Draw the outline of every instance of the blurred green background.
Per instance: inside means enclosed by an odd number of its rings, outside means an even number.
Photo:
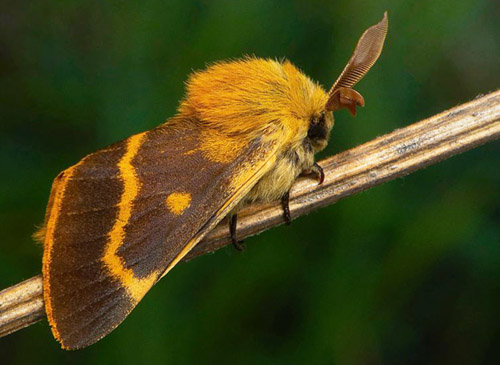
[[[189,73],[213,61],[253,54],[263,57],[287,57],[312,78],[329,87],[346,63],[361,32],[389,11],[390,28],[386,46],[378,63],[357,88],[368,101],[355,120],[344,111],[337,114],[332,143],[319,159],[354,146],[500,87],[500,4],[499,0],[343,1],[228,1],[60,1],[11,1],[2,7],[1,35],[1,84],[0,167],[0,289],[40,273],[42,249],[30,239],[36,225],[42,222],[51,183],[56,174],[90,152],[133,134],[156,126],[174,113]],[[500,354],[500,143],[495,142],[353,197],[294,221],[291,227],[280,227],[247,240],[247,250],[240,255],[231,247],[179,266],[160,282],[116,331],[90,348],[73,353],[60,350],[45,321],[0,340],[1,362],[7,364],[46,362],[53,364],[118,363],[122,364],[219,363],[340,363],[497,363]]]

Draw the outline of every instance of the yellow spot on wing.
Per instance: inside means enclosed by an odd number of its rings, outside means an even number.
[[[135,277],[132,269],[126,268],[122,258],[117,255],[117,251],[122,244],[125,237],[124,229],[130,218],[134,200],[139,192],[140,184],[137,178],[135,169],[131,163],[133,159],[136,155],[145,137],[145,132],[128,138],[126,152],[118,164],[120,175],[124,185],[122,195],[120,199],[118,215],[112,229],[108,235],[109,239],[103,257],[103,261],[112,276],[119,280],[126,289],[133,301],[137,302],[142,298],[155,282],[158,276],[159,272],[154,272],[145,278],[140,279]]]
[[[191,194],[187,193],[182,193],[176,192],[169,195],[166,200],[166,204],[168,208],[173,214],[178,215],[182,214],[185,210],[190,205],[191,199]]]

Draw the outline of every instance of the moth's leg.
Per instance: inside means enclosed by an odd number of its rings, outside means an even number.
[[[286,225],[290,225],[291,223],[291,215],[289,205],[289,201],[290,195],[289,197],[289,192],[286,192],[281,199],[281,204],[282,204],[285,222]]]
[[[324,182],[325,176],[323,169],[317,162],[314,162],[313,166],[309,169],[305,170],[304,169],[300,175],[300,176],[304,176],[315,175],[315,178],[318,179],[318,184],[320,185]]]
[[[243,241],[238,241],[236,235],[237,218],[237,214],[233,214],[235,215],[232,215],[229,221],[229,227],[231,240],[234,247],[239,251],[243,251],[243,247],[242,245]]]
[[[323,169],[317,162],[314,162],[314,163],[311,169],[311,174],[317,175],[316,176],[318,180],[318,184],[320,185],[324,182],[325,176]]]
[[[317,176],[319,181],[318,184],[320,185],[324,182],[325,176],[323,168],[316,162],[315,162],[312,169],[313,173],[315,173]]]

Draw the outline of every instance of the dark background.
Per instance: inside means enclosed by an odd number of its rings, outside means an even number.
[[[93,151],[132,134],[154,127],[175,113],[188,73],[213,61],[253,54],[263,57],[287,57],[311,77],[328,88],[346,63],[361,32],[381,18],[385,9],[389,11],[390,27],[386,46],[378,63],[357,88],[368,101],[355,120],[344,111],[337,113],[332,142],[319,159],[354,146],[500,87],[500,3],[496,0],[445,0],[341,1],[185,1],[58,1],[14,1],[1,7],[1,87],[2,119],[0,129],[0,289],[40,273],[42,248],[30,239],[36,225],[42,222],[51,182],[57,173]],[[1,363],[155,363],[401,363],[496,363],[500,357],[500,144],[495,142],[353,197],[294,221],[291,227],[280,227],[247,240],[248,248],[242,255],[230,247],[178,267],[155,287],[117,330],[90,348],[76,352],[60,351],[45,321],[0,340]]]

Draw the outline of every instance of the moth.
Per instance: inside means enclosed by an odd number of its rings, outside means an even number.
[[[355,116],[357,106],[364,106],[364,98],[352,88],[368,71],[380,56],[388,27],[387,12],[381,21],[364,32],[345,68],[328,92],[301,72],[289,62],[249,57],[233,61],[215,63],[203,71],[196,72],[188,78],[186,96],[181,102],[176,115],[152,130],[137,134],[87,156],[58,175],[53,182],[43,228],[35,235],[44,243],[43,266],[43,281],[45,309],[52,332],[64,349],[79,349],[94,343],[108,334],[122,322],[153,285],[173,268],[215,225],[228,215],[231,237],[236,247],[240,248],[236,233],[237,212],[245,205],[258,201],[282,200],[285,219],[289,222],[288,193],[298,175],[315,173],[322,183],[323,175],[321,168],[314,160],[314,154],[326,147],[334,121],[332,113],[345,107]]]

